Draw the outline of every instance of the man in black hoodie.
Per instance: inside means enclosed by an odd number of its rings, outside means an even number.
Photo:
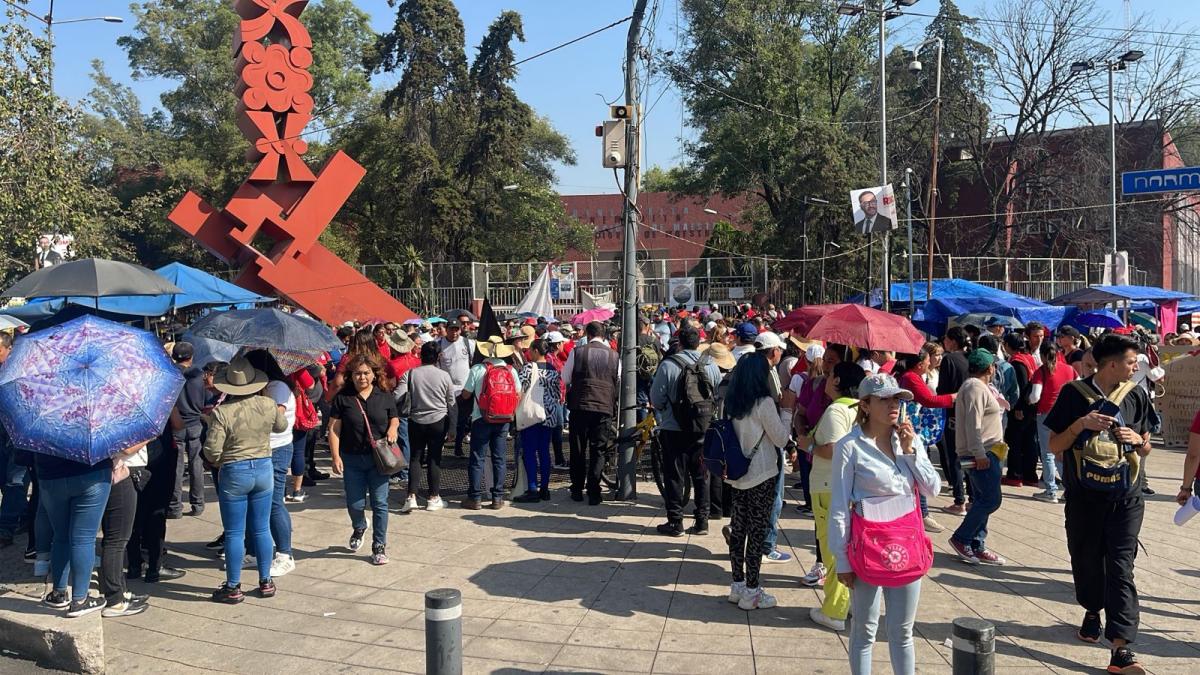
[[[191,506],[190,516],[202,515],[205,507],[204,490],[204,469],[201,455],[203,427],[201,417],[206,395],[202,369],[193,367],[194,346],[187,342],[176,342],[172,351],[172,358],[185,377],[185,383],[176,404],[176,408],[183,423],[183,428],[174,432],[174,439],[178,454],[174,491],[168,513],[168,518],[179,518],[182,514],[183,479],[186,465],[189,473],[189,499]]]

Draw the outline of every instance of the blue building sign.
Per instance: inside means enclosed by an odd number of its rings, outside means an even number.
[[[1122,192],[1123,196],[1150,194],[1187,192],[1200,192],[1200,167],[1186,167],[1184,168],[1138,171],[1122,173]]]

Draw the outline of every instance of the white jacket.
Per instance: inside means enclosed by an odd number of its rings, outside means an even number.
[[[750,458],[750,464],[746,474],[741,479],[725,481],[733,488],[744,490],[754,487],[769,479],[777,479],[779,475],[780,448],[786,446],[789,436],[789,429],[780,419],[775,402],[770,396],[759,399],[749,415],[743,418],[736,418],[732,421],[744,455]]]

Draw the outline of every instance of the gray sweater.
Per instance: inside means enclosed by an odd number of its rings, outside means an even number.
[[[397,402],[407,395],[409,403],[401,407],[401,415],[406,416],[413,422],[423,424],[433,424],[447,416],[450,406],[455,405],[454,396],[454,385],[449,374],[437,366],[431,365],[423,365],[406,372],[400,379],[395,391]]]

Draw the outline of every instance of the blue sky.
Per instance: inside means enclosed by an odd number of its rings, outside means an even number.
[[[568,194],[617,192],[611,171],[600,167],[600,146],[593,127],[607,115],[607,103],[623,95],[622,64],[627,23],[521,66],[515,86],[520,96],[571,140],[578,156],[578,165],[560,169],[558,189]],[[467,32],[468,58],[472,58],[478,41],[498,12],[510,8],[522,14],[527,42],[516,47],[520,59],[586,33],[628,15],[633,0],[603,3],[574,0],[456,0]],[[102,59],[112,77],[132,85],[147,107],[157,104],[158,95],[172,84],[164,81],[133,81],[125,54],[115,43],[119,36],[132,33],[133,25],[92,22],[55,26],[56,60],[55,86],[59,94],[77,101],[91,89],[89,77],[91,59]],[[648,93],[644,141],[647,165],[671,166],[680,162],[680,138],[689,136],[676,92],[661,78],[654,78]],[[1200,24],[1200,3],[1174,0],[1132,0],[1133,13],[1149,15],[1154,23],[1170,22],[1173,31]],[[56,19],[113,14],[130,20],[129,2],[120,0],[58,0],[55,5]],[[671,50],[676,44],[677,0],[660,0],[655,31],[657,47]],[[394,13],[385,0],[357,0],[357,4],[371,15],[377,32],[390,29]],[[909,44],[929,19],[908,17],[889,23],[895,42]],[[1097,0],[1108,16],[1105,25],[1119,27],[1125,22],[1122,0]],[[959,8],[968,15],[978,14],[979,8],[996,0],[959,0]],[[912,10],[935,15],[939,5],[938,0],[921,0]],[[32,0],[27,6],[36,13],[45,13],[49,0]],[[377,78],[377,84],[386,85],[392,78]]]

